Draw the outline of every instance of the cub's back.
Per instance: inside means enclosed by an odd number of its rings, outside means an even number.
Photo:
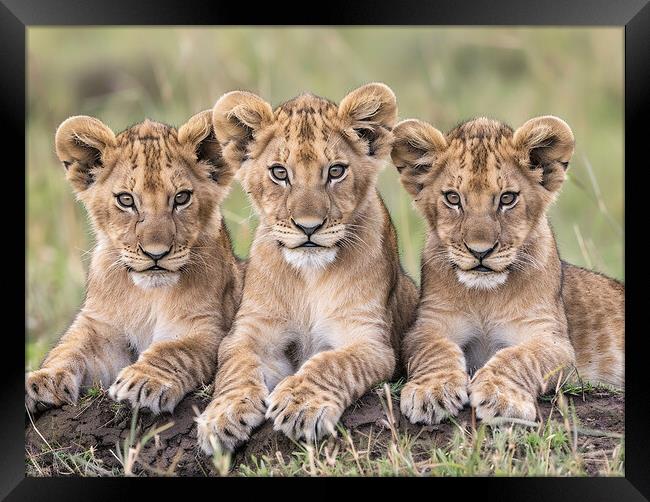
[[[576,364],[581,378],[593,382],[598,382],[618,386],[624,386],[624,359],[625,307],[624,285],[618,281],[592,271],[562,262],[563,281],[562,288],[562,295],[569,328],[569,335],[576,354]]]

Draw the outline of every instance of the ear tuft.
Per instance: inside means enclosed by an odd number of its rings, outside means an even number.
[[[522,156],[522,164],[531,169],[542,169],[542,179],[541,183],[548,191],[555,191],[559,189],[565,178],[565,173],[574,150],[575,142],[574,135],[566,122],[557,117],[549,115],[534,118],[529,120],[514,132],[513,143]]]
[[[205,110],[190,118],[187,123],[178,128],[178,139],[179,143],[187,145],[195,155],[197,160],[207,166],[207,177],[222,185],[228,185],[232,179],[233,171],[225,163],[223,159],[221,148],[217,140],[212,123],[212,110]]]
[[[428,123],[415,119],[408,119],[397,124],[393,129],[394,140],[391,155],[392,160],[400,175],[400,180],[407,191],[414,197],[421,191],[425,177],[440,154],[446,150],[448,144],[443,134]]]
[[[395,95],[389,87],[382,83],[369,83],[351,92],[341,100],[338,109],[338,115],[345,127],[353,130],[357,136],[368,144],[368,154],[372,156],[379,156],[388,155],[391,137],[390,131],[397,119],[397,104]]]
[[[244,160],[248,143],[253,139],[257,131],[273,122],[273,111],[270,105],[260,97],[252,93],[243,91],[232,91],[219,98],[212,110],[212,123],[217,138],[223,149],[223,155],[227,162],[238,164]]]
[[[88,116],[73,116],[61,123],[55,134],[55,146],[57,155],[66,170],[66,175],[76,192],[82,192],[93,184],[95,177],[95,169],[102,166],[102,157],[107,147],[115,146],[116,140],[114,132],[99,120]]]
[[[197,144],[204,139],[209,136],[212,132],[211,110],[205,110],[191,117],[187,122],[178,128],[178,141],[182,144]]]

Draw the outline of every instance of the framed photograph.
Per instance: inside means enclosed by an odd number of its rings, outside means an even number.
[[[650,8],[645,1],[502,2],[360,3],[327,7],[339,16],[295,12],[285,17],[269,6],[245,9],[200,3],[54,2],[5,0],[0,7],[7,152],[16,156],[11,187],[24,183],[24,221],[17,220],[15,234],[24,235],[24,367],[6,365],[4,456],[0,494],[11,500],[92,496],[98,482],[117,493],[124,477],[438,477],[471,478],[476,487],[499,479],[499,499],[646,500],[650,493],[644,407],[650,397],[643,376],[643,336],[630,329],[642,308],[641,277],[636,266],[639,247],[626,242],[626,229],[642,216],[644,173],[641,135],[647,104]],[[7,354],[15,361],[21,341]]]

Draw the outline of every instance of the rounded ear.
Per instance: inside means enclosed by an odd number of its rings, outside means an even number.
[[[253,93],[242,91],[233,91],[223,95],[216,103],[212,111],[212,122],[217,139],[222,147],[223,155],[227,162],[239,164],[244,160],[248,143],[254,138],[256,131],[263,127],[272,123],[273,119],[273,111],[271,105]]]
[[[368,143],[368,154],[372,156],[383,156],[389,153],[391,138],[390,130],[397,120],[397,104],[395,95],[389,87],[382,83],[369,83],[351,92],[341,100],[338,109],[338,117],[343,123],[345,128],[351,128],[362,139]]]
[[[107,147],[115,146],[116,140],[114,132],[99,120],[88,116],[73,116],[61,123],[56,132],[55,139],[56,154],[65,167],[67,178],[77,192],[85,191],[95,181],[95,169],[102,167],[102,157]]]
[[[188,146],[195,155],[197,160],[207,167],[206,175],[214,181],[222,185],[229,185],[234,173],[225,163],[222,154],[221,148],[214,132],[212,121],[212,110],[205,110],[193,116],[183,125],[178,128],[178,140],[180,144]]]
[[[548,191],[555,191],[559,189],[565,178],[565,173],[574,150],[575,141],[574,136],[568,124],[558,117],[549,115],[530,119],[514,132],[513,143],[523,157],[523,163],[531,169],[542,169],[542,179],[541,183]]]
[[[409,119],[400,122],[393,129],[394,139],[391,154],[392,161],[400,174],[400,180],[407,191],[414,197],[423,189],[423,178],[430,172],[432,165],[442,152],[446,151],[447,145],[445,137],[439,130],[427,123],[416,119]]]

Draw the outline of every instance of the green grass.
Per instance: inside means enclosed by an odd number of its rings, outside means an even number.
[[[495,425],[481,424],[476,428],[464,427],[457,423],[449,441],[443,446],[431,445],[430,441],[418,441],[418,436],[399,431],[387,420],[390,434],[367,434],[353,433],[339,426],[340,439],[327,439],[316,446],[297,442],[297,448],[288,459],[279,454],[251,458],[250,462],[238,466],[232,474],[243,476],[586,476],[585,453],[578,448],[573,440],[578,433],[578,421],[574,414],[566,421],[548,420],[528,427],[519,424]],[[601,459],[598,475],[623,476],[624,446],[622,437],[617,446]],[[571,408],[564,402],[565,414]]]
[[[194,396],[200,399],[205,402],[211,401],[213,397],[213,388],[214,388],[213,384],[201,384],[201,386],[194,392]]]
[[[71,114],[95,115],[117,131],[147,117],[179,126],[197,111],[211,107],[220,95],[232,89],[246,89],[261,94],[274,105],[307,90],[339,101],[349,90],[369,81],[384,81],[397,93],[400,118],[417,117],[431,122],[441,130],[448,130],[461,120],[486,114],[518,126],[533,115],[556,114],[570,123],[576,135],[576,151],[569,170],[569,179],[550,214],[562,256],[569,261],[623,279],[623,31],[619,28],[396,28],[287,29],[259,28],[67,28],[29,27],[27,36],[28,68],[27,173],[27,314],[26,367],[32,370],[73,319],[83,300],[85,277],[93,241],[83,207],[76,202],[54,153],[53,137],[57,126]],[[380,174],[379,186],[398,232],[402,262],[412,277],[419,279],[419,261],[426,227],[390,164]],[[257,220],[243,191],[236,183],[222,210],[239,256],[247,255]]]
[[[395,381],[391,381],[381,382],[377,384],[374,388],[375,392],[379,392],[383,390],[387,384],[390,394],[394,399],[399,399],[400,394],[403,387],[405,383],[405,378],[401,377]]]
[[[375,389],[384,410],[384,418],[370,428],[348,429],[339,423],[336,437],[329,437],[314,444],[292,441],[293,448],[281,447],[277,452],[271,441],[262,449],[260,454],[235,462],[231,454],[217,450],[211,459],[199,459],[201,452],[196,450],[197,464],[205,475],[232,476],[553,476],[624,476],[624,435],[618,432],[586,428],[577,414],[573,401],[595,393],[604,396],[614,396],[617,392],[603,387],[563,385],[553,394],[551,403],[538,422],[511,421],[507,419],[477,422],[470,416],[470,420],[451,419],[451,425],[407,428],[396,420],[400,383],[385,383]],[[72,475],[79,476],[176,476],[179,462],[192,462],[191,457],[178,455],[164,468],[151,464],[140,455],[162,433],[175,424],[169,419],[145,427],[139,419],[138,409],[132,410],[113,407],[123,420],[130,414],[130,424],[126,438],[101,455],[81,436],[63,446],[41,437],[44,443],[40,452],[27,451],[26,464],[28,476]],[[79,405],[82,409],[93,404],[100,405],[107,391],[97,387],[86,392]],[[608,438],[608,445],[589,445],[586,441],[592,438]],[[116,466],[107,466],[100,457],[108,455],[119,462]],[[204,460],[211,461],[214,468],[211,474],[204,467]],[[196,397],[203,398],[203,394],[210,391],[206,388],[198,391]]]
[[[624,394],[624,390],[616,387],[603,384],[592,384],[591,382],[573,381],[567,381],[562,384],[561,389],[563,395],[575,397],[584,397],[584,395],[593,392],[604,392],[610,394]],[[540,399],[544,401],[551,401],[556,398],[557,394],[553,393],[554,394],[547,394],[540,396]]]
[[[539,429],[530,429],[516,425],[491,427],[483,424],[474,431],[457,428],[447,446],[427,449],[418,444],[416,436],[400,433],[386,442],[385,437],[354,434],[340,428],[340,440],[329,439],[315,446],[299,443],[288,459],[281,455],[254,456],[245,464],[231,467],[231,457],[227,454],[217,454],[213,460],[216,474],[247,477],[308,476],[587,476],[582,454],[572,451],[570,437],[560,424],[554,422]],[[58,475],[96,476],[174,475],[174,468],[162,471],[139,461],[137,455],[156,433],[163,432],[160,428],[149,432],[131,444],[124,445],[124,450],[115,448],[122,466],[106,469],[96,457],[92,447],[74,455],[58,445],[44,448],[40,455],[27,455],[28,472],[29,476]],[[622,441],[604,461],[599,475],[623,476],[624,448]],[[45,466],[40,457],[53,453],[54,462]]]
[[[53,476],[110,477],[118,476],[122,475],[122,471],[118,468],[106,469],[101,461],[95,457],[95,451],[92,447],[84,450],[78,453],[71,453],[67,451],[68,447],[62,447],[58,444],[54,446],[45,446],[42,451],[37,454],[28,453],[26,460],[26,472],[28,476],[33,477]],[[43,456],[51,456],[53,458],[53,462],[46,465],[41,460]]]

